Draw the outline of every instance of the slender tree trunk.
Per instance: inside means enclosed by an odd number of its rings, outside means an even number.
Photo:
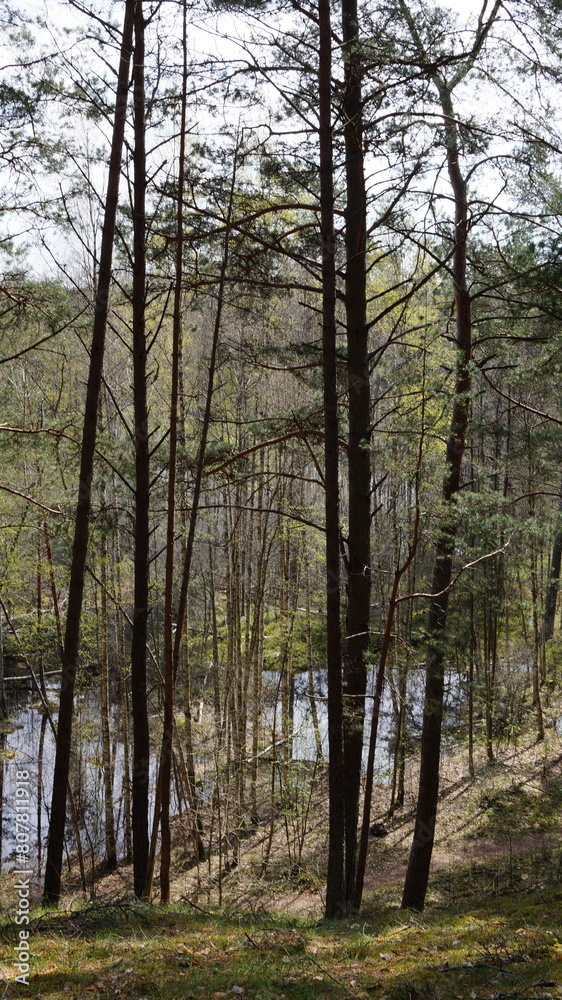
[[[184,1],[182,36],[183,61],[177,203],[176,208],[176,249],[173,324],[171,393],[167,507],[167,520],[164,613],[164,704],[163,735],[160,759],[162,789],[161,806],[161,853],[160,876],[161,903],[169,903],[171,849],[170,826],[170,789],[173,736],[174,658],[173,639],[173,600],[175,533],[176,464],[178,433],[178,409],[179,363],[181,351],[181,318],[183,259],[183,211],[187,86],[187,43],[186,4]]]
[[[178,745],[185,773],[187,794],[191,813],[190,817],[195,854],[198,861],[205,861],[206,854],[202,839],[203,827],[200,814],[198,796],[197,792],[191,704],[191,671],[188,651],[187,632],[187,620],[184,628],[183,659],[183,672],[184,688],[183,692],[184,706],[184,718],[185,728],[184,733],[185,755],[184,761],[181,745]]]
[[[432,597],[427,624],[426,682],[421,747],[419,789],[414,833],[401,907],[422,910],[424,905],[433,846],[439,787],[439,768],[444,689],[445,651],[445,634],[455,541],[455,526],[453,517],[443,525],[436,546],[432,585]],[[437,85],[441,102],[445,128],[448,170],[455,206],[453,273],[456,314],[456,330],[457,356],[452,417],[446,452],[446,471],[442,487],[445,509],[452,504],[460,486],[460,474],[468,423],[471,382],[469,366],[472,348],[471,302],[466,280],[468,215],[465,180],[460,170],[458,128],[454,114],[450,91],[440,80]]]
[[[327,919],[342,916],[346,911],[344,860],[345,823],[344,818],[343,705],[340,608],[339,491],[339,450],[335,306],[336,293],[332,127],[331,114],[331,78],[332,44],[329,0],[319,0],[319,121],[322,277],[323,382],[324,400],[325,448],[326,586],[328,697],[329,787],[329,844],[325,915]]]
[[[8,715],[5,690],[4,665],[4,648],[3,633],[2,614],[0,610],[0,720],[6,719]]]
[[[279,658],[281,703],[281,725],[282,745],[281,752],[282,766],[281,771],[283,787],[288,787],[288,774],[292,753],[292,721],[290,707],[291,677],[291,657],[290,653],[292,624],[292,617],[289,606],[290,596],[290,542],[289,535],[282,511],[279,511],[278,518],[279,557],[280,592],[279,599],[280,634],[280,654]],[[285,501],[290,504],[293,500],[290,494],[285,496]]]
[[[49,567],[49,574],[51,594],[56,625],[58,646],[61,663],[64,663],[64,648],[59,603],[54,570],[54,566],[51,546],[47,523],[43,521],[43,530],[45,545],[45,549]]]
[[[471,590],[470,601],[470,633],[469,656],[468,687],[468,761],[469,775],[473,778],[475,773],[474,762],[474,686],[475,680],[474,676],[475,646],[474,596]]]
[[[97,426],[98,403],[102,376],[115,227],[127,102],[130,61],[132,46],[134,1],[126,0],[117,84],[112,143],[100,257],[100,261],[82,439],[79,492],[76,513],[64,647],[64,659],[61,676],[58,727],[44,889],[44,902],[58,903],[60,892],[68,780],[70,761],[74,692],[89,524],[93,467]]]
[[[45,679],[43,647],[42,608],[42,557],[41,534],[41,524],[39,524],[37,535],[37,570],[36,574],[37,590],[37,605],[36,609],[37,619],[37,630],[36,659],[39,682],[44,696],[46,696]]]
[[[322,743],[315,693],[314,665],[312,639],[310,597],[310,565],[308,547],[305,546],[305,575],[306,597],[306,637],[307,659],[309,689],[308,694],[310,705],[316,752],[316,762],[321,764],[324,763],[324,757]]]
[[[415,514],[411,541],[405,561],[400,566],[400,551],[396,530],[395,555],[397,563],[386,616],[385,629],[382,642],[374,694],[366,774],[365,792],[353,900],[354,907],[358,910],[361,904],[367,856],[376,745],[381,701],[387,660],[390,652],[394,623],[398,605],[400,583],[404,574],[409,570],[416,556],[419,536],[420,508],[420,484],[425,436],[425,403],[422,398],[421,417],[421,431],[419,439],[415,480]],[[405,709],[405,684],[400,704],[401,714]],[[425,392],[425,351],[424,360],[422,393]],[[399,733],[402,726],[402,718],[400,719]]]
[[[218,639],[218,631],[215,586],[213,547],[209,542],[210,591],[211,611],[212,643],[213,652],[212,663],[213,700],[216,746],[217,744],[217,755],[223,743],[223,725],[221,709],[220,674],[220,663]]]
[[[132,813],[134,892],[138,898],[144,895],[148,861],[149,839],[148,827],[150,754],[147,697],[147,667],[146,658],[149,587],[149,444],[146,373],[147,353],[145,322],[146,282],[146,225],[145,204],[146,182],[144,59],[144,21],[142,0],[136,0],[135,12],[134,89],[134,156],[133,223],[134,259],[133,276],[133,374],[135,441],[135,477],[134,568],[134,607],[132,621],[131,673],[131,697],[133,728]]]
[[[101,565],[100,577],[102,582],[101,595],[101,691],[102,753],[104,786],[105,832],[106,866],[109,871],[114,870],[117,865],[117,859],[114,816],[113,789],[113,780],[111,756],[110,727],[109,672],[107,630],[108,626],[107,603],[107,540],[105,535],[102,542]]]
[[[43,839],[42,826],[43,804],[43,766],[45,735],[48,719],[46,712],[43,710],[41,718],[41,727],[39,741],[37,761],[37,821],[36,825],[37,833],[37,874],[38,880],[41,876],[43,853]]]
[[[533,540],[531,548],[531,585],[533,628],[533,706],[536,712],[537,740],[541,741],[545,738],[544,722],[542,708],[540,666],[540,658],[541,648],[538,603],[538,595],[537,562],[535,545]],[[533,507],[530,514],[534,514]]]
[[[357,864],[356,880],[354,888],[353,905],[358,910],[361,904],[367,856],[375,754],[381,701],[385,675],[386,664],[391,645],[393,624],[396,610],[399,587],[401,579],[413,560],[417,546],[419,513],[417,513],[413,540],[408,555],[404,564],[396,568],[388,609],[376,680],[370,733],[363,812]],[[418,463],[418,476],[421,467]]]
[[[233,860],[237,863],[239,859],[240,835],[244,822],[244,780],[243,749],[245,725],[244,683],[243,678],[244,667],[242,655],[241,630],[242,626],[242,577],[241,568],[242,554],[241,531],[241,518],[236,512],[233,516],[234,524],[230,533],[231,541],[230,551],[232,555],[231,580],[231,598],[230,623],[233,634],[232,646],[233,652],[233,676],[231,722],[232,745],[233,809],[234,836],[231,842],[233,849]],[[235,511],[239,511],[242,505],[241,486],[236,484],[234,505]]]
[[[119,527],[115,535],[115,557],[114,561],[116,594],[118,603],[116,624],[117,632],[117,642],[119,662],[119,676],[121,695],[121,731],[123,746],[123,782],[125,858],[127,864],[131,863],[133,856],[132,845],[130,759],[129,734],[129,720],[128,687],[126,668],[124,625],[124,618],[122,608],[122,594],[120,560],[121,559]]]
[[[264,492],[263,488],[264,454],[261,450],[259,460],[259,472],[257,496],[257,538],[256,542],[258,554],[256,593],[253,610],[251,647],[248,653],[252,678],[252,692],[251,723],[252,731],[250,777],[250,822],[255,826],[259,823],[257,796],[259,762],[258,757],[261,713],[263,660],[263,641],[264,595],[268,557],[269,553],[266,530],[268,519],[262,511]]]
[[[407,684],[408,670],[407,665],[403,664],[400,669],[399,682],[400,715],[397,736],[397,778],[395,802],[394,803],[395,808],[400,808],[404,805],[405,795],[405,770],[407,729],[406,725],[407,691]]]
[[[188,639],[188,613],[185,616],[181,651],[184,689],[183,694],[185,729],[184,737],[185,760],[181,744],[177,740],[176,743],[182,764],[182,772],[185,776],[188,799],[190,805],[192,837],[196,857],[200,862],[206,859],[206,851],[202,841],[203,824],[201,819],[195,769],[195,753],[193,737],[191,701],[191,674]],[[178,392],[179,419],[178,428],[178,474],[184,486],[187,480],[185,441],[185,397],[183,389],[182,337],[179,341]],[[188,505],[184,494],[184,519],[181,552],[181,562],[184,563],[186,554],[186,541],[188,530]],[[218,638],[213,635],[213,650],[215,641],[218,643]]]
[[[562,557],[562,493],[557,516],[552,551],[548,586],[546,594],[543,619],[542,640],[544,644],[553,637],[555,616],[559,590],[560,572]]]
[[[371,519],[370,432],[371,415],[368,340],[366,313],[366,200],[363,157],[363,122],[362,77],[357,0],[342,0],[344,87],[343,113],[346,161],[346,265],[345,294],[349,415],[348,464],[349,491],[348,510],[348,569],[346,626],[347,632],[344,655],[345,870],[346,898],[350,903],[354,895],[358,820],[367,676],[366,658],[369,642],[371,571],[370,537]]]
[[[188,533],[185,549],[177,614],[176,632],[173,647],[171,687],[172,695],[180,659],[194,544],[203,477],[203,472],[211,414],[218,347],[224,301],[224,293],[229,254],[230,225],[233,208],[233,197],[237,166],[237,151],[234,157],[234,161],[227,213],[224,248],[219,279],[216,309],[209,365],[206,397],[196,466],[196,470]],[[165,845],[161,873],[161,883],[164,887],[164,893],[169,892],[169,875],[165,872],[169,865],[169,847]],[[164,752],[171,761],[171,742]],[[166,774],[166,783],[169,789],[170,771],[168,766]],[[165,733],[163,738],[167,741],[171,739],[171,732]],[[171,715],[169,703],[166,718]]]
[[[3,836],[3,816],[4,794],[4,759],[6,740],[6,732],[2,729],[0,732],[0,873],[2,870]]]

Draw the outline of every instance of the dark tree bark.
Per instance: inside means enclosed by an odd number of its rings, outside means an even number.
[[[446,624],[455,540],[454,514],[445,522],[436,545],[432,587],[433,598],[429,609],[427,629],[426,677],[418,800],[414,832],[402,902],[402,908],[423,909],[433,845],[439,786],[439,768],[444,686]],[[455,204],[453,271],[456,323],[457,358],[452,416],[446,451],[446,470],[442,490],[445,505],[451,505],[460,485],[460,475],[469,416],[471,380],[469,364],[472,350],[471,302],[466,280],[468,215],[465,180],[460,169],[458,127],[454,115],[450,89],[442,81],[437,82],[446,132],[448,172]]]
[[[2,870],[3,832],[4,822],[3,810],[4,800],[4,759],[6,740],[6,732],[3,730],[0,731],[0,873]],[[40,807],[38,803],[38,810]],[[40,830],[40,824],[38,824],[39,828]]]
[[[163,736],[160,759],[161,783],[161,854],[160,877],[161,902],[169,903],[171,848],[170,825],[170,797],[173,736],[174,657],[173,640],[173,601],[175,521],[176,466],[178,434],[179,364],[181,352],[181,320],[183,257],[183,197],[185,165],[186,102],[187,96],[186,3],[183,7],[183,31],[182,36],[183,62],[177,202],[176,207],[176,248],[173,320],[172,363],[170,416],[170,447],[168,471],[166,555],[164,609],[164,701]]]
[[[61,675],[58,727],[44,888],[44,902],[57,903],[60,896],[61,877],[72,730],[73,704],[89,525],[93,465],[97,428],[98,403],[102,377],[111,272],[127,101],[130,59],[132,49],[134,0],[126,0],[117,84],[115,110],[98,279],[82,440],[79,489],[76,513],[64,647],[64,660]]]
[[[8,714],[5,690],[4,665],[4,654],[3,631],[1,613],[0,614],[0,720],[8,718]]]
[[[109,679],[109,668],[107,630],[108,626],[107,603],[107,538],[103,535],[100,574],[102,583],[101,592],[101,708],[102,752],[104,787],[105,845],[106,855],[106,866],[108,871],[114,870],[117,865],[117,856],[114,814],[113,789],[113,771],[111,757]]]
[[[344,879],[344,790],[342,676],[340,608],[339,495],[338,412],[335,309],[336,295],[332,125],[331,118],[331,32],[329,0],[319,0],[319,126],[322,260],[322,304],[325,458],[326,576],[328,699],[329,787],[329,848],[325,915],[327,919],[341,916],[346,910]]]
[[[41,727],[39,741],[37,760],[37,818],[36,822],[37,840],[37,878],[40,879],[42,870],[42,851],[43,847],[42,826],[43,804],[43,766],[44,754],[45,734],[48,720],[47,715],[43,713],[41,719]]]
[[[125,853],[125,860],[128,865],[132,862],[132,824],[130,764],[129,729],[129,703],[127,685],[123,606],[120,563],[121,559],[121,552],[119,527],[114,536],[113,570],[114,578],[114,587],[117,598],[117,608],[118,616],[117,620],[118,670],[119,684],[121,691],[121,734],[123,745],[123,776],[122,780]],[[114,504],[117,505],[117,497]]]
[[[442,489],[445,517],[436,545],[432,587],[433,595],[428,614],[426,664],[426,681],[422,732],[419,788],[414,833],[402,901],[402,908],[423,909],[433,846],[438,798],[440,749],[443,708],[447,613],[455,542],[456,527],[453,505],[458,492],[469,417],[471,385],[470,362],[472,351],[471,299],[467,283],[467,239],[469,222],[465,179],[459,166],[460,146],[459,124],[454,114],[452,93],[473,67],[500,8],[501,0],[496,0],[487,18],[483,21],[486,5],[479,19],[473,45],[450,81],[434,71],[407,3],[400,0],[400,6],[419,56],[438,94],[444,126],[447,166],[455,210],[452,265],[456,319],[456,336],[457,354],[452,415],[446,450],[446,469]]]
[[[362,70],[360,51],[357,0],[342,0],[344,87],[343,111],[346,161],[346,260],[345,295],[349,407],[348,468],[349,481],[348,522],[348,562],[346,636],[344,659],[344,756],[345,778],[345,885],[347,902],[353,901],[356,869],[357,836],[367,676],[366,656],[369,644],[370,597],[371,581],[370,563],[371,493],[370,456],[370,391],[367,320],[366,315],[366,200],[363,157]]]
[[[149,443],[146,372],[147,354],[145,323],[146,279],[146,228],[145,205],[146,178],[144,61],[144,24],[142,0],[137,0],[135,10],[135,40],[133,82],[134,90],[134,150],[133,229],[134,257],[132,294],[133,300],[133,378],[135,441],[135,476],[134,571],[134,607],[132,620],[131,675],[131,699],[133,731],[132,815],[134,891],[137,897],[143,897],[147,872],[149,840],[148,825],[149,793],[149,728],[148,724],[146,652],[149,590]]]
[[[381,649],[375,687],[367,763],[365,790],[354,893],[352,900],[355,909],[359,910],[361,905],[368,847],[375,755],[382,694],[387,660],[391,645],[393,625],[398,601],[398,592],[401,579],[413,561],[417,549],[419,521],[419,507],[416,499],[416,516],[413,537],[406,560],[395,572]],[[423,435],[421,435],[416,479],[420,476]]]
[[[557,516],[552,552],[548,586],[545,599],[545,605],[543,617],[542,640],[547,643],[553,637],[555,616],[560,583],[560,573],[562,558],[562,498],[561,500]]]

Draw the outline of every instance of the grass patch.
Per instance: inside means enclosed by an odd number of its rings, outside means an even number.
[[[166,908],[115,901],[127,887],[127,876],[121,869],[99,887],[105,902],[85,903],[69,912],[35,913],[30,936],[31,966],[28,986],[15,983],[15,926],[1,919],[13,909],[12,882],[6,874],[0,879],[0,974],[5,982],[0,998],[24,997],[39,1000],[150,1000],[234,1000],[470,1000],[545,1000],[562,996],[562,853],[558,841],[562,807],[562,761],[560,741],[549,733],[552,743],[511,748],[491,768],[482,758],[475,778],[467,779],[463,753],[446,757],[434,867],[431,872],[428,905],[422,915],[400,911],[397,907],[411,836],[413,798],[389,823],[389,836],[371,844],[362,915],[333,923],[320,922],[326,836],[324,791],[315,802],[304,852],[295,854],[294,828],[280,816],[268,866],[263,872],[263,829],[242,842],[242,863],[222,880],[222,909],[215,908],[217,863],[176,873],[175,899],[193,899],[193,905],[175,903]],[[383,787],[379,805],[384,816]]]
[[[472,834],[473,837],[505,837],[509,832],[513,835],[535,832],[543,832],[549,829],[559,820],[562,807],[562,788],[558,777],[543,776],[529,787],[514,783],[491,793],[487,791],[481,795],[479,804],[483,813]]]
[[[173,1000],[244,997],[248,1000],[331,1000],[347,998],[402,1000],[469,1000],[562,997],[562,969],[561,886],[546,886],[455,906],[432,906],[421,915],[402,912],[393,907],[369,912],[360,918],[327,924],[287,917],[256,919],[244,914],[204,913],[185,907],[132,907],[120,922],[109,906],[107,926],[100,924],[103,906],[97,907],[97,930],[89,918],[80,923],[80,910],[70,918],[51,914],[34,923],[30,939],[32,957],[29,986],[15,984],[13,940],[0,944],[0,972],[18,995],[45,1000],[83,1000],[87,997]],[[75,936],[67,937],[72,920]]]

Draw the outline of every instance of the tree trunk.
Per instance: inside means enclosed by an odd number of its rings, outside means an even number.
[[[42,612],[42,556],[41,533],[41,521],[38,526],[37,539],[37,568],[36,573],[37,595],[36,609],[37,621],[36,658],[37,670],[39,681],[43,695],[46,696],[45,679],[43,647]],[[39,476],[39,484],[41,484],[41,480]]]
[[[230,233],[234,201],[234,193],[238,161],[238,149],[233,153],[233,166],[225,224],[224,246],[217,292],[217,302],[209,363],[205,405],[202,422],[201,435],[198,452],[190,517],[178,604],[176,633],[174,644],[174,678],[177,673],[179,662],[182,639],[183,622],[185,617],[198,511],[202,485],[203,473],[211,415],[222,314],[224,303],[224,293],[228,266]]]
[[[123,745],[123,799],[125,854],[125,860],[128,865],[133,859],[132,843],[130,762],[129,735],[129,716],[124,629],[124,618],[122,608],[122,594],[120,562],[121,558],[119,530],[118,527],[115,536],[114,570],[115,590],[117,598],[117,618],[116,622],[119,671],[119,681],[121,693],[121,734]]]
[[[474,760],[474,676],[475,644],[474,600],[474,595],[471,590],[470,599],[470,633],[469,656],[469,666],[467,682],[468,710],[468,766],[470,778],[473,778],[475,773]]]
[[[133,223],[134,260],[133,273],[133,372],[135,444],[134,598],[132,625],[131,670],[131,697],[133,730],[132,815],[134,894],[140,898],[144,894],[148,863],[149,836],[148,827],[150,754],[147,697],[147,673],[146,654],[149,588],[148,572],[149,562],[149,444],[146,373],[147,353],[145,325],[146,271],[145,241],[146,237],[145,199],[146,183],[144,58],[144,24],[142,0],[137,0],[135,9],[134,92],[134,156]]]
[[[185,153],[187,75],[186,5],[184,1],[182,40],[183,61],[177,203],[176,208],[176,248],[173,320],[172,361],[168,478],[166,553],[164,606],[164,704],[163,735],[160,759],[161,779],[161,852],[160,879],[161,903],[169,903],[171,847],[170,826],[170,792],[173,733],[174,661],[173,636],[173,592],[174,574],[176,465],[178,434],[178,410],[179,362],[181,351],[181,316],[183,261],[183,204]]]
[[[213,698],[213,704],[215,731],[216,749],[217,755],[221,748],[223,743],[224,730],[221,709],[220,684],[220,661],[218,639],[218,630],[215,587],[213,548],[209,541],[210,592],[211,612],[212,644],[213,649],[212,664]]]
[[[4,665],[4,649],[3,632],[2,615],[0,610],[0,720],[8,718],[8,714],[5,690]]]
[[[408,555],[404,564],[396,568],[390,597],[377,674],[375,688],[367,764],[365,793],[363,811],[353,902],[354,908],[358,910],[361,904],[367,855],[375,755],[381,701],[385,676],[386,664],[390,649],[400,581],[413,560],[417,548],[419,515],[417,513],[413,540]]]
[[[96,438],[98,404],[102,375],[115,228],[126,112],[133,27],[134,1],[126,0],[118,76],[111,152],[100,257],[100,261],[82,439],[79,491],[76,512],[64,649],[64,660],[61,675],[58,727],[43,900],[48,903],[58,903],[60,891],[72,729],[73,703],[90,513],[93,464]]]
[[[351,902],[354,895],[358,820],[367,676],[366,658],[369,642],[371,572],[370,538],[371,514],[370,441],[370,389],[367,321],[366,316],[366,198],[363,160],[362,69],[360,51],[357,0],[342,0],[344,88],[343,112],[346,162],[346,238],[345,306],[346,314],[349,421],[348,457],[349,496],[348,505],[348,560],[346,638],[344,653],[344,755],[345,781],[345,869],[346,899]]]
[[[61,623],[61,618],[54,570],[54,566],[50,538],[48,530],[47,523],[43,521],[43,530],[45,545],[45,549],[49,567],[50,586],[56,625],[58,646],[61,663],[64,663],[64,647]]]
[[[312,639],[310,596],[310,561],[308,547],[305,543],[304,557],[305,561],[306,611],[306,638],[307,660],[310,709],[315,742],[316,756],[316,763],[323,764],[324,760],[322,741],[315,695],[314,665]]]
[[[553,637],[555,616],[559,589],[560,573],[562,557],[562,495],[556,521],[555,533],[553,541],[549,580],[545,601],[545,605],[543,618],[542,639],[543,643],[548,642]]]
[[[322,279],[323,382],[325,437],[326,592],[327,632],[329,782],[329,841],[325,917],[329,919],[343,915],[347,909],[344,879],[344,785],[341,633],[340,616],[339,487],[339,454],[335,304],[336,296],[332,124],[331,119],[331,76],[332,46],[329,0],[319,0],[319,119]]]
[[[538,603],[538,582],[537,561],[535,544],[534,539],[531,544],[531,586],[533,629],[533,706],[536,712],[537,740],[542,741],[545,735],[541,695],[540,656],[542,646],[540,640],[540,633]],[[534,516],[534,506],[531,501],[531,516]]]
[[[257,496],[257,542],[258,560],[256,590],[253,611],[251,642],[248,655],[252,678],[251,726],[252,730],[250,777],[250,822],[257,827],[259,821],[257,788],[259,763],[258,759],[262,698],[263,646],[265,587],[268,561],[270,548],[267,536],[268,515],[262,511],[264,492],[263,486],[264,452],[260,450]]]
[[[442,527],[436,546],[432,585],[433,596],[430,606],[427,625],[426,682],[421,747],[419,790],[414,833],[401,907],[422,910],[424,905],[433,846],[439,787],[439,766],[444,687],[445,653],[445,633],[455,540],[455,522],[452,516]],[[452,417],[446,451],[446,470],[442,490],[445,507],[451,506],[460,486],[460,474],[469,415],[471,381],[469,365],[472,347],[471,302],[466,280],[468,213],[466,197],[466,183],[459,166],[458,126],[454,115],[450,91],[442,82],[437,81],[445,127],[448,171],[455,204],[455,216],[453,266],[454,293],[456,310],[456,341],[458,349]]]
[[[113,779],[111,757],[110,725],[109,682],[108,648],[107,635],[108,622],[107,607],[107,540],[104,534],[102,542],[101,565],[100,575],[102,584],[101,591],[101,680],[102,755],[104,784],[105,844],[107,870],[114,870],[117,865],[113,795]]]
[[[3,836],[4,817],[3,816],[4,794],[4,759],[6,740],[6,732],[2,729],[0,732],[0,873],[2,870]],[[40,824],[38,824],[39,830],[40,833]],[[37,808],[40,809],[40,803]]]
[[[43,847],[42,824],[43,796],[43,767],[45,735],[48,719],[47,715],[44,710],[41,717],[41,727],[39,741],[37,761],[37,820],[36,824],[37,836],[37,878],[40,879],[42,868],[42,851]]]

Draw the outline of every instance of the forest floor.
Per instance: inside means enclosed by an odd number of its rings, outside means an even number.
[[[473,778],[468,775],[466,748],[451,745],[445,753],[438,830],[426,909],[420,915],[398,909],[412,830],[416,761],[408,767],[406,805],[387,819],[388,786],[377,786],[377,819],[386,824],[387,836],[371,839],[363,909],[358,916],[331,923],[322,921],[325,844],[325,799],[323,781],[311,783],[314,798],[306,805],[302,781],[295,809],[277,818],[266,870],[262,867],[269,834],[267,824],[243,841],[239,866],[220,879],[220,902],[216,859],[198,869],[183,863],[180,846],[176,852],[175,899],[170,907],[136,904],[127,893],[131,869],[123,868],[96,885],[96,898],[85,901],[69,896],[58,913],[33,910],[29,938],[29,983],[17,983],[13,887],[4,883],[0,935],[0,999],[15,997],[60,1000],[88,997],[173,1000],[241,997],[250,1000],[455,1000],[543,1000],[562,996],[562,740],[553,727],[538,745],[531,736],[498,747],[495,762],[487,763],[480,748]]]

